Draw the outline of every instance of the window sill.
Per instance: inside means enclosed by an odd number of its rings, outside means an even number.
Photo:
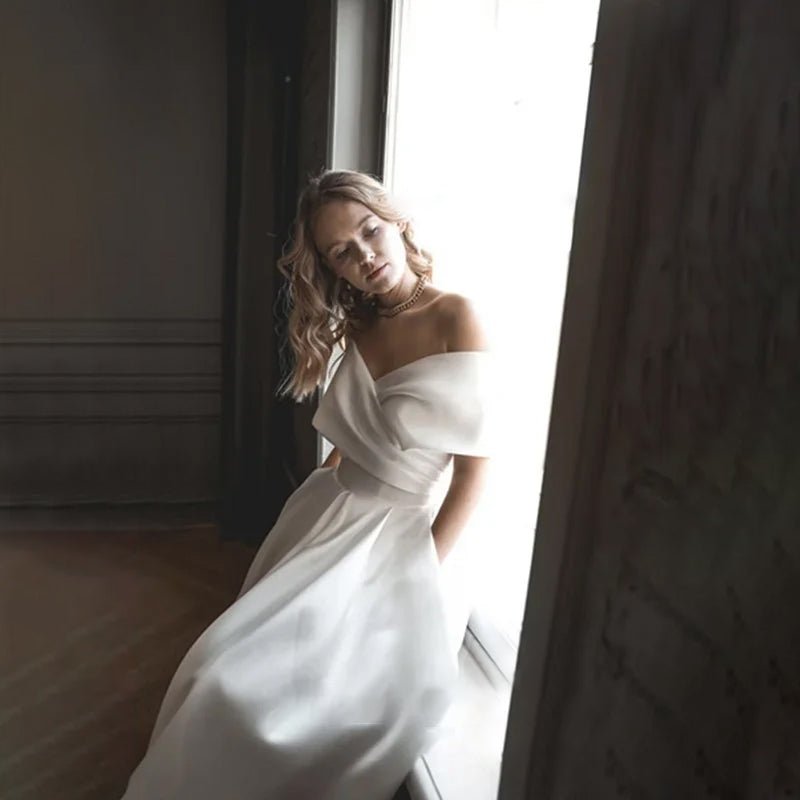
[[[445,732],[427,753],[420,757],[406,780],[406,787],[412,800],[488,800],[497,796],[501,761],[510,696],[510,683],[497,666],[486,654],[472,632],[468,629],[459,657],[460,674],[456,698],[445,719]]]

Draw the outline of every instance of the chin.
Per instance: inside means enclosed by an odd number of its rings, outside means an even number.
[[[397,285],[400,279],[397,275],[393,274],[393,268],[391,264],[387,264],[382,274],[367,284],[372,287],[367,290],[377,294],[381,294],[391,290]]]

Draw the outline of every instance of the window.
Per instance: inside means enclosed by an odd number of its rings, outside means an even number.
[[[389,188],[413,213],[419,242],[434,254],[436,285],[471,296],[487,323],[504,386],[504,421],[487,495],[470,527],[475,534],[469,573],[475,576],[474,611],[465,645],[479,671],[461,664],[467,680],[482,674],[493,688],[488,694],[473,681],[462,690],[467,702],[483,703],[492,736],[466,759],[457,741],[433,750],[423,766],[440,797],[479,798],[495,796],[508,690],[512,679],[531,558],[556,359],[589,84],[591,57],[599,0],[576,0],[564,5],[523,0],[396,0],[393,5],[384,175]],[[480,769],[467,792],[447,763],[458,758],[461,781],[465,765],[478,759]],[[469,718],[463,707],[453,713]]]

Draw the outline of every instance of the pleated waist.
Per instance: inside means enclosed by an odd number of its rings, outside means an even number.
[[[432,496],[430,491],[417,493],[401,489],[378,478],[363,468],[350,458],[343,457],[334,473],[337,482],[344,488],[357,494],[374,496],[385,500],[393,505],[414,507],[429,506]]]

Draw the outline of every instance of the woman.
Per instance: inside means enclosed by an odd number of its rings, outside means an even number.
[[[479,497],[486,465],[485,391],[489,385],[484,333],[468,301],[430,286],[431,258],[416,245],[409,220],[395,208],[382,184],[365,174],[331,170],[312,180],[300,198],[292,248],[281,260],[292,304],[288,333],[296,364],[283,390],[302,400],[322,385],[336,344],[345,349],[312,422],[335,446],[326,461],[293,493],[254,559],[237,599],[198,639],[181,662],[164,698],[146,755],[130,779],[125,800],[388,800],[432,739],[450,701],[457,674],[456,653],[462,629],[449,618],[438,564],[451,550]],[[452,461],[452,476],[444,500],[436,503],[432,489]]]

